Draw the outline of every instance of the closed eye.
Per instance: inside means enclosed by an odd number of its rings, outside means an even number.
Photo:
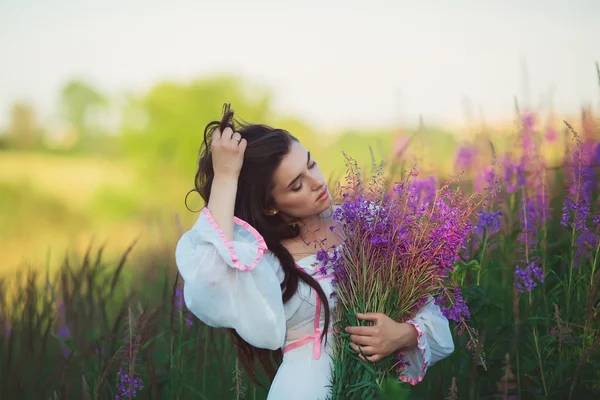
[[[303,186],[303,184],[301,180],[300,179],[299,184],[297,187],[292,188],[292,191],[297,192],[301,190]],[[308,169],[310,169],[314,168],[317,164],[315,161],[311,161],[313,162],[308,166]]]

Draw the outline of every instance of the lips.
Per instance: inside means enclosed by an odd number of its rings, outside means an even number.
[[[323,200],[328,197],[327,188],[325,188],[319,195],[317,199],[317,201],[319,201]]]

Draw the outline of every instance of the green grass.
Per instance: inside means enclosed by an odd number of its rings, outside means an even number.
[[[196,215],[185,211],[183,196],[191,187],[191,179],[176,167],[164,163],[146,164],[146,159],[112,158],[108,160],[84,156],[8,152],[0,156],[0,249],[3,253],[4,277],[0,285],[0,399],[114,399],[119,368],[136,371],[145,384],[137,399],[237,399],[243,393],[246,399],[265,399],[267,390],[250,384],[244,375],[236,373],[236,355],[226,332],[209,328],[196,320],[188,327],[189,312],[173,305],[177,286],[173,255],[179,229],[174,216],[180,216],[183,227],[190,226]],[[503,229],[489,238],[484,246],[471,245],[463,255],[460,283],[471,310],[473,325],[478,329],[486,366],[478,364],[466,346],[466,337],[455,334],[456,352],[428,370],[425,380],[410,390],[410,399],[442,399],[447,395],[454,380],[458,399],[501,399],[504,395],[527,399],[579,399],[600,397],[600,317],[598,313],[600,280],[598,248],[589,249],[589,256],[573,267],[578,234],[559,225],[565,196],[563,183],[569,169],[550,169],[546,177],[551,189],[551,214],[543,226],[537,226],[539,243],[530,250],[542,260],[547,280],[530,294],[519,294],[514,287],[515,265],[523,266],[524,246],[520,240],[521,192],[500,195],[487,207],[503,210]],[[369,145],[378,159],[390,152],[395,138],[388,132],[374,132],[369,135],[348,134],[315,151],[315,156],[334,181],[343,174],[341,149],[365,164],[370,163]],[[444,177],[453,173],[453,158],[460,141],[444,131],[428,130],[416,134],[412,150],[425,171]],[[485,164],[478,164],[468,171],[461,183],[467,189]],[[121,254],[136,237],[140,240],[126,257]],[[71,337],[60,338],[65,326],[70,328]],[[597,189],[593,198],[592,212],[597,212]],[[18,263],[20,256],[30,258],[29,264]],[[390,383],[389,392],[399,389]],[[67,248],[70,256],[61,257]]]

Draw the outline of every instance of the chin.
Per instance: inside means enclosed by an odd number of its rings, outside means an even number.
[[[318,205],[318,214],[320,214],[327,210],[333,205],[333,201],[330,195],[327,200],[319,204]]]

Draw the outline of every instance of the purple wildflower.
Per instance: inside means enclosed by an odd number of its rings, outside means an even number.
[[[533,130],[536,120],[535,122],[535,117],[533,113],[527,112],[523,115],[522,120],[523,126],[525,131],[531,132]]]
[[[467,320],[470,319],[470,312],[465,300],[462,296],[461,290],[457,287],[454,287],[452,294],[446,290],[446,296],[436,297],[435,304],[441,306],[440,308],[443,315],[448,319],[457,322],[461,322],[461,319]],[[448,300],[447,297],[449,297],[453,300]]]
[[[430,216],[437,226],[431,232],[429,239],[429,250],[424,252],[426,256],[430,257],[432,264],[438,266],[442,275],[453,271],[453,264],[457,260],[459,250],[463,248],[464,243],[472,228],[471,223],[467,221],[462,221],[462,216],[458,210],[450,205],[442,198],[437,198],[434,209],[430,212]],[[430,255],[427,253],[432,249],[436,249],[435,253]]]
[[[130,399],[135,398],[138,391],[143,389],[143,383],[141,378],[139,377],[132,376],[123,371],[121,367],[118,373],[118,377],[117,388],[118,393],[115,398],[115,400],[119,400]]]
[[[328,272],[327,266],[324,264],[319,264],[317,271],[320,275],[326,275]]]
[[[515,285],[517,289],[522,293],[526,291],[531,292],[538,284],[544,282],[544,275],[542,269],[535,262],[531,262],[528,266],[521,270],[517,264],[515,271]]]
[[[336,250],[328,261],[333,271],[333,284],[342,315],[351,315],[376,299],[381,311],[395,320],[409,321],[433,296],[438,304],[445,300],[443,312],[446,317],[457,322],[471,337],[475,337],[474,332],[466,327],[470,312],[460,291],[449,277],[458,256],[472,230],[470,219],[475,208],[480,205],[475,196],[464,199],[459,189],[451,189],[452,183],[445,184],[439,189],[435,176],[415,180],[416,175],[412,170],[390,191],[382,180],[372,179],[369,186],[361,184],[361,177],[353,168],[347,178],[349,194],[342,194],[343,201],[334,213],[334,219],[339,222],[344,238],[336,258]],[[402,360],[391,359],[389,366],[402,366]],[[325,252],[317,254],[318,259],[325,259]],[[385,375],[389,372],[388,366],[383,365]]]
[[[535,122],[535,118],[533,114],[528,112],[522,116],[522,122],[523,128],[521,132],[521,136],[524,154],[524,156],[528,158],[532,156],[534,152],[533,137],[533,133]]]
[[[516,167],[516,177],[517,179],[516,184],[519,188],[520,187],[526,184],[527,180],[527,178],[525,172],[525,157],[523,157],[520,162]]]
[[[597,244],[597,236],[592,232],[588,229],[587,229],[579,235],[576,240],[575,244],[576,250],[574,256],[574,265],[575,267],[579,266],[580,261],[588,254],[590,250],[596,248]]]
[[[413,199],[414,205],[421,204],[428,204],[432,203],[434,199],[436,194],[437,180],[435,176],[431,176],[424,179],[413,179],[410,189],[411,193],[414,197]]]
[[[332,285],[334,286],[345,283],[343,281],[347,276],[345,272],[345,267],[342,261],[342,259],[339,255],[339,250],[337,249],[333,251],[334,255],[330,260],[330,262],[334,272],[334,276],[332,279]],[[339,282],[341,278],[342,282]]]
[[[56,303],[57,307],[57,312],[58,328],[55,334],[61,339],[60,344],[61,352],[64,358],[68,358],[71,354],[71,350],[65,343],[65,341],[71,339],[72,335],[71,329],[67,321],[65,305],[61,299],[58,299]]]
[[[491,212],[479,211],[479,220],[476,225],[474,229],[475,234],[482,238],[486,231],[488,236],[493,234],[499,232],[502,224],[501,222],[502,212],[500,211]]]
[[[496,185],[496,179],[497,181],[496,172],[494,166],[486,166],[481,173],[476,176],[475,183],[475,192],[481,192],[485,190],[492,190]]]
[[[593,163],[593,165],[598,166],[600,166],[600,142],[598,142],[595,147],[593,153],[592,159]]]
[[[522,157],[518,165],[512,159],[510,155],[506,155],[503,161],[503,168],[504,170],[503,179],[507,184],[506,190],[509,194],[514,192],[526,183],[525,166],[525,162],[526,158]]]
[[[316,254],[316,260],[323,264],[326,264],[328,260],[328,254],[326,250],[320,249]]]
[[[174,302],[173,306],[176,310],[176,311],[184,313],[184,317],[185,321],[188,326],[192,326],[193,325],[193,321],[191,317],[187,311],[187,309],[185,305],[185,301],[183,295],[183,291],[178,286],[175,290]]]
[[[579,147],[574,153],[573,158],[572,178],[569,187],[569,195],[566,196],[561,223],[566,227],[573,223],[578,231],[584,228],[586,220],[589,214],[590,208],[590,201],[593,177],[593,170],[585,163],[583,155]]]
[[[475,149],[468,145],[464,145],[459,148],[457,155],[455,163],[457,167],[465,170],[470,169],[474,162],[475,154]]]
[[[68,326],[64,325],[58,329],[57,334],[61,339],[69,339],[71,336],[71,331]]]
[[[524,207],[520,207],[520,221],[522,229],[522,233],[520,236],[520,240],[522,244],[527,244],[529,249],[533,249],[538,242],[538,227],[544,224],[542,210],[541,208],[543,205],[541,200],[543,196],[537,196],[534,198],[525,198],[521,200],[525,202]]]
[[[550,126],[546,128],[546,132],[545,137],[548,142],[552,142],[551,143],[556,141],[558,137],[558,133],[557,130]]]
[[[565,202],[561,222],[563,226],[567,227],[573,224],[576,230],[583,233],[586,229],[586,222],[590,212],[590,203],[588,199],[583,196],[575,202],[572,198],[565,198]]]
[[[587,161],[580,143],[578,140],[576,150],[573,157],[573,164],[572,175],[569,187],[569,193],[565,198],[561,223],[564,226],[573,228],[577,237],[573,238],[576,249],[573,262],[575,266],[578,266],[581,260],[587,253],[589,247],[593,247],[596,239],[589,229],[588,224],[590,218],[591,208],[591,201],[593,193],[597,185],[594,169]]]
[[[405,359],[406,356],[401,352],[397,352],[396,355],[396,362],[395,367],[400,372],[406,369],[407,367],[411,366],[411,363]]]

